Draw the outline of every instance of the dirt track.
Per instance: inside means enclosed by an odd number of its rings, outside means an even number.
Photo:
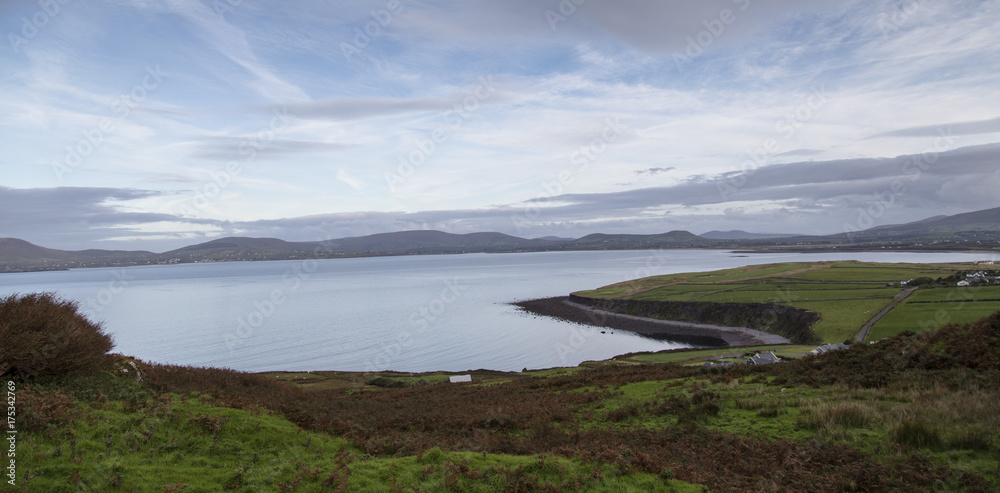
[[[567,297],[555,297],[517,302],[513,304],[532,314],[556,318],[570,322],[632,332],[651,338],[681,342],[701,346],[719,347],[724,346],[744,346],[789,343],[785,337],[745,328],[652,319],[597,310],[577,304],[569,302]]]

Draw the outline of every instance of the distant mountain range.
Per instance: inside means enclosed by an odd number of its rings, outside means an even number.
[[[701,234],[700,236],[707,239],[730,240],[746,240],[769,239],[788,238],[802,235],[786,234],[773,234],[751,233],[739,230],[735,230],[731,231],[712,231]]]
[[[0,272],[9,272],[77,268],[205,262],[277,260],[311,258],[336,258],[396,255],[557,251],[699,248],[741,249],[753,251],[844,251],[896,249],[923,250],[981,250],[995,252],[1000,248],[1000,208],[949,216],[938,216],[907,224],[874,227],[863,231],[824,236],[805,236],[749,233],[744,231],[710,232],[700,236],[684,231],[645,235],[621,234],[593,234],[575,239],[551,236],[533,239],[527,239],[494,232],[455,234],[429,230],[407,231],[336,239],[319,242],[288,242],[280,239],[235,237],[218,239],[166,252],[90,250],[68,251],[45,248],[20,239],[0,238]]]
[[[919,221],[901,225],[881,226],[873,228],[853,234],[857,236],[902,236],[914,234],[956,234],[972,232],[995,232],[1000,231],[1000,208],[996,208],[948,216],[937,216]]]

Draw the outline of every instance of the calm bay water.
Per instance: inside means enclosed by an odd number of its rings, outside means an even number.
[[[885,262],[947,262],[976,260],[977,253],[880,253],[735,255],[731,252],[708,250],[657,251],[567,252],[417,256],[301,261],[195,264],[0,274],[0,295],[19,292],[55,291],[64,298],[76,300],[92,319],[103,322],[116,341],[116,351],[150,361],[187,365],[228,367],[241,370],[454,371],[483,368],[507,371],[570,365],[630,352],[685,347],[621,332],[602,334],[593,328],[527,315],[508,304],[517,300],[555,296],[649,275],[711,270],[772,262],[850,259]]]

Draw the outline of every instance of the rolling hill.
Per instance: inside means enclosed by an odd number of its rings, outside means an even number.
[[[721,240],[750,240],[787,238],[800,235],[785,234],[752,233],[740,230],[734,230],[730,231],[711,231],[698,235],[703,238]]]
[[[896,235],[900,236],[909,235],[950,234],[970,232],[1000,232],[1000,208],[990,209],[948,216],[937,216],[919,221],[898,225],[879,226],[856,234],[881,235]]]
[[[686,231],[674,231],[658,234],[592,234],[576,239],[561,238],[553,236],[527,239],[496,232],[457,234],[428,230],[393,232],[312,242],[290,242],[274,238],[227,237],[157,254],[152,252],[99,250],[69,251],[45,248],[16,238],[0,238],[0,272],[199,262],[279,260],[306,258],[336,258],[370,256],[469,253],[498,253],[542,251],[617,250],[690,248],[750,249],[760,251],[791,251],[835,249],[839,251],[886,249],[941,249],[991,251],[1000,247],[1000,208],[947,216],[938,216],[906,224],[881,226],[858,232],[824,236],[801,236],[747,233],[743,231],[711,232],[699,236]]]

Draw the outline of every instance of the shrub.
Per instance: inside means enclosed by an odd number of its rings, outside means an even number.
[[[824,429],[828,432],[837,429],[855,428],[860,429],[871,428],[878,418],[877,410],[868,404],[853,402],[834,402],[808,406],[797,417],[798,425],[805,428],[816,429]]]
[[[50,426],[58,427],[70,423],[76,419],[77,415],[72,398],[58,390],[50,391],[28,387],[17,397],[19,408],[19,418],[23,424],[25,430],[32,431],[41,431]]]
[[[640,415],[640,411],[638,407],[630,404],[608,413],[607,419],[612,422],[621,422]]]
[[[776,404],[770,404],[765,407],[759,410],[758,413],[759,416],[765,418],[774,418],[780,415],[786,414],[786,409]]]
[[[912,419],[905,419],[897,426],[892,431],[892,435],[896,442],[905,445],[917,448],[925,448],[934,449],[939,448],[942,444],[941,438],[936,428],[932,425],[926,422]]]
[[[395,380],[380,376],[370,380],[365,383],[368,385],[375,386],[385,388],[403,388],[408,386],[404,381]]]
[[[984,432],[973,430],[968,430],[955,436],[948,440],[948,446],[952,449],[960,449],[980,451],[989,451],[993,449],[993,445],[988,435]]]
[[[0,353],[0,374],[19,374],[25,378],[46,375],[61,375],[73,373],[92,373],[108,361],[106,354],[114,345],[111,336],[104,333],[102,324],[92,322],[78,312],[78,303],[58,298],[54,293],[33,293],[29,294],[14,294],[0,299],[0,338],[4,343]]]

